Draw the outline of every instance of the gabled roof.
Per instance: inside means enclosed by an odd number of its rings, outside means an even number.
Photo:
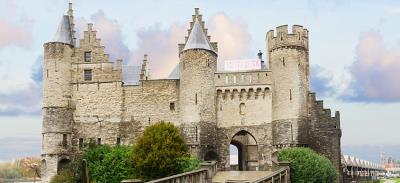
[[[59,25],[58,29],[56,33],[51,41],[52,42],[59,42],[68,44],[73,45],[71,29],[70,25],[70,21],[69,16],[65,15],[64,14]]]
[[[183,50],[196,49],[202,49],[209,50],[214,52],[214,51],[210,45],[210,44],[205,34],[201,25],[200,24],[198,19],[196,17],[196,19],[187,41]]]

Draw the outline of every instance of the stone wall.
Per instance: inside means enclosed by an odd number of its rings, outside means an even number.
[[[340,114],[337,110],[332,118],[330,109],[325,109],[321,100],[316,100],[315,93],[310,93],[309,96],[311,121],[310,122],[310,127],[309,136],[310,140],[309,147],[321,154],[329,158],[336,168],[336,170],[339,174],[337,181],[341,180],[342,175],[341,160],[341,143],[340,139],[341,137],[340,118]]]
[[[214,76],[215,86],[220,88],[225,87],[239,86],[260,85],[271,84],[272,82],[272,71],[268,70],[253,70],[255,71],[251,71],[229,72],[216,72]]]
[[[217,111],[217,126],[220,127],[239,126],[260,125],[266,123],[270,123],[272,119],[272,93],[269,85],[253,85],[255,86],[250,86],[222,87],[217,87],[217,105],[216,103]]]
[[[106,82],[100,83],[79,83],[73,84],[72,95],[72,99],[75,110],[74,113],[74,121],[77,122],[120,122],[121,120],[123,107],[123,88],[121,82]]]
[[[180,109],[179,102],[179,80],[169,79],[163,79],[159,80],[141,80],[138,86],[123,86],[123,92],[124,106],[123,117],[125,121],[132,121],[130,120],[140,121],[144,125],[149,125],[163,120],[171,122],[178,127],[180,125],[179,114]]]

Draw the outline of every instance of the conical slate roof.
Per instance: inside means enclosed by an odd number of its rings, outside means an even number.
[[[60,23],[57,31],[55,35],[51,41],[52,42],[59,42],[73,45],[72,39],[72,35],[71,31],[70,22],[69,16],[65,15],[63,15],[63,16]]]
[[[199,22],[197,18],[196,19],[187,41],[183,50],[196,49],[203,49],[213,51],[204,32],[202,27]]]

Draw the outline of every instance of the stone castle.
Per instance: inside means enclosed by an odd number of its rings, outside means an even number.
[[[45,60],[43,70],[44,80],[42,162],[43,181],[46,182],[69,162],[72,154],[80,152],[88,141],[93,140],[100,144],[132,144],[146,127],[162,120],[171,122],[180,129],[192,154],[204,160],[216,160],[220,170],[230,170],[230,144],[235,145],[239,151],[238,170],[268,170],[272,167],[274,155],[281,148],[297,146],[309,147],[329,158],[340,172],[340,162],[341,152],[340,143],[341,133],[339,112],[335,112],[333,118],[330,109],[325,109],[322,101],[316,99],[315,93],[310,92],[310,80],[308,30],[298,25],[294,25],[289,33],[287,25],[277,27],[275,31],[268,31],[266,36],[268,63],[259,69],[233,72],[217,71],[218,45],[208,36],[202,16],[196,7],[184,43],[179,45],[179,79],[161,79],[153,80],[148,77],[147,58],[144,59],[138,85],[125,85],[122,76],[122,60],[111,61],[93,27],[90,23],[77,47],[72,6],[70,3],[68,13],[63,16],[57,32],[53,40],[44,44]]]

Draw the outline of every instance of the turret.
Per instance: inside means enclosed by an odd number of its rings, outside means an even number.
[[[180,73],[180,95],[181,121],[184,126],[188,126],[193,129],[196,129],[194,134],[189,137],[186,137],[187,143],[199,147],[213,147],[215,142],[215,137],[210,137],[216,134],[215,94],[214,75],[217,68],[217,43],[210,43],[210,36],[207,35],[207,29],[205,29],[203,20],[198,8],[196,8],[195,13],[192,17],[192,21],[188,30],[188,37],[185,38],[185,43],[179,45],[179,55],[180,61],[179,65]],[[196,152],[202,157],[204,149],[191,150]]]
[[[272,30],[267,33],[267,38],[269,62],[269,66],[273,73],[273,96],[272,100],[273,108],[273,125],[274,145],[303,144],[307,143],[306,136],[298,136],[301,134],[306,134],[305,132],[299,133],[298,132],[305,129],[306,122],[305,118],[307,117],[308,113],[307,98],[309,90],[309,71],[308,48],[308,31],[301,26],[297,25],[293,25],[291,34],[288,31],[288,25],[284,25],[276,28],[276,36]]]
[[[140,80],[148,80],[149,75],[148,68],[148,56],[149,55],[145,54],[143,60],[143,62],[141,66]]]
[[[43,89],[44,87],[43,98],[43,109],[42,144],[42,159],[43,173],[42,171],[43,182],[49,182],[50,178],[56,174],[69,160],[69,154],[71,147],[72,123],[71,84],[71,57],[74,51],[74,38],[71,26],[71,16],[65,15],[62,18],[57,31],[54,37],[51,41],[44,44]]]

